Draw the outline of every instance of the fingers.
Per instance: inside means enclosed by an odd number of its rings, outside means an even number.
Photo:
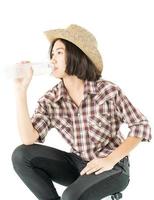
[[[97,159],[93,159],[95,160],[88,161],[90,162],[86,164],[88,165],[82,170],[80,174],[82,175],[87,174],[87,175],[92,173],[100,169],[100,166],[98,161],[100,160]]]
[[[19,63],[23,64],[30,63],[30,61],[22,61]]]
[[[80,175],[88,174],[86,175],[88,175],[93,173],[99,170],[101,168],[97,166],[96,168],[96,166],[94,167],[87,166],[81,171]]]
[[[89,172],[88,170],[86,174],[88,175],[93,173],[97,171],[99,169],[95,168],[90,169]]]
[[[22,61],[15,63],[18,65],[22,64],[31,63],[30,61]]]
[[[105,171],[103,167],[101,169],[99,168],[94,168],[90,169],[86,168],[88,169],[85,168],[82,170],[80,174],[81,176],[85,174],[89,175],[93,173],[95,173],[95,175],[97,175]]]
[[[102,168],[94,173],[96,174],[94,175],[97,175],[103,172],[104,172],[104,168]]]
[[[18,67],[21,67],[27,69],[28,67],[29,70],[29,73],[26,73],[31,75],[33,72],[32,65],[31,67],[31,62],[29,61],[23,60],[25,61],[21,61],[18,63],[16,63]],[[26,71],[24,72],[28,72],[28,71]],[[26,64],[27,64],[27,65],[26,66]]]
[[[85,174],[87,174],[87,173],[90,169],[86,166],[80,173],[81,176]]]
[[[85,174],[84,168],[80,173],[81,176]]]
[[[81,176],[85,174],[89,175],[90,174],[95,173],[95,175],[97,175],[105,171],[107,171],[112,169],[114,165],[113,163],[104,158],[103,159],[99,158],[94,158],[93,160],[88,162],[87,166],[82,170],[80,174]]]

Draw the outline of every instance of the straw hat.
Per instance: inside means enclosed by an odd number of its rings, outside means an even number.
[[[67,40],[71,42],[81,49],[92,61],[96,66],[99,71],[102,71],[103,67],[103,64],[101,56],[97,48],[97,42],[94,36],[88,31],[82,27],[74,24],[71,25],[65,29],[59,29],[49,30],[44,32],[48,40],[51,42],[55,39],[60,38]]]

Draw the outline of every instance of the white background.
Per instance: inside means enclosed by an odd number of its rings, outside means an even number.
[[[152,127],[153,125],[154,116],[153,105],[154,100],[153,91],[154,43],[154,31],[153,27],[154,23],[154,8],[152,0],[127,0],[83,0],[73,1],[69,0],[63,1],[41,0],[0,0],[0,69],[6,64],[15,63],[21,60],[40,61],[45,60],[48,56],[48,50],[49,44],[42,32],[54,28],[62,28],[72,23],[76,23],[90,30],[96,36],[99,46],[100,51],[103,57],[104,65],[103,78],[117,83],[131,101],[149,120]],[[14,92],[13,87],[13,81],[7,80],[1,76],[0,81],[0,143],[0,199],[30,200],[35,198],[18,177],[13,170],[11,162],[11,154],[15,147],[21,144],[17,129]],[[153,189],[154,170],[153,159],[154,144],[153,140],[149,143],[141,143],[137,148],[132,151],[130,156],[131,164],[131,181],[127,189],[123,192],[124,200],[139,200],[152,199],[154,194]],[[55,85],[59,80],[53,78],[48,76],[40,76],[33,79],[28,91],[28,98],[30,114],[32,114],[35,107],[37,99],[47,90]],[[69,147],[54,129],[48,135],[45,144],[69,151]],[[123,134],[127,134],[128,130],[126,126],[122,126]],[[57,186],[60,195],[65,188],[58,185]]]

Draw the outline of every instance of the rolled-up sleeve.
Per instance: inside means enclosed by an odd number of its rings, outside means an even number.
[[[135,108],[129,100],[123,93],[119,87],[118,87],[117,91],[116,100],[116,107],[119,113],[120,113],[121,119],[124,123],[128,124],[128,126],[130,129],[128,136],[142,138],[142,141],[150,141],[152,137],[151,134],[151,128],[147,119],[137,108]]]
[[[34,128],[38,133],[39,135],[38,142],[43,143],[45,140],[45,138],[48,132],[52,127],[51,122],[52,116],[52,112],[53,114],[51,106],[45,97],[43,97],[38,101],[38,105],[34,112],[34,113],[31,118],[31,121]]]

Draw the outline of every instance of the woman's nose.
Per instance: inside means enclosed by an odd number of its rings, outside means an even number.
[[[56,63],[56,60],[54,55],[51,59],[51,63],[54,64]]]

